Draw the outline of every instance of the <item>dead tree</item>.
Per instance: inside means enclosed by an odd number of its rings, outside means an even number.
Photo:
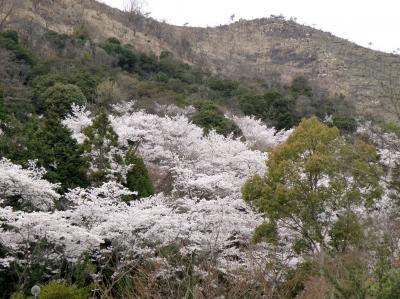
[[[134,25],[134,35],[136,35],[136,28],[140,27],[141,26],[145,16],[149,14],[144,12],[144,8],[146,4],[145,0],[125,0],[124,3],[124,11],[129,14],[128,15],[128,19],[130,23]]]

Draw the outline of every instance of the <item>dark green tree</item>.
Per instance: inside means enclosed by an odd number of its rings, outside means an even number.
[[[131,190],[138,192],[138,195],[134,195],[134,199],[138,199],[150,196],[154,194],[155,190],[147,169],[143,160],[131,147],[127,153],[125,157],[125,162],[129,165],[133,165],[131,170],[127,173],[125,186]]]
[[[110,173],[111,164],[113,160],[118,163],[123,163],[122,158],[118,156],[118,154],[112,152],[118,147],[118,136],[113,129],[110,122],[106,111],[102,108],[97,114],[91,126],[87,127],[84,131],[86,138],[82,145],[82,149],[90,161],[91,165],[89,172],[89,178],[92,184],[99,185],[106,180]]]
[[[70,110],[72,104],[74,103],[79,105],[83,105],[87,102],[86,98],[78,86],[70,84],[57,83],[50,87],[40,96],[43,100],[45,111],[48,113],[52,112],[56,114],[60,117],[65,116]]]
[[[205,134],[208,134],[211,130],[215,130],[218,133],[226,136],[231,133],[235,135],[239,135],[241,133],[240,130],[234,122],[225,117],[223,113],[212,101],[208,100],[197,101],[194,105],[197,111],[193,119],[194,123],[203,128]]]
[[[264,95],[250,93],[243,95],[239,98],[239,108],[247,115],[253,115],[265,121],[278,129],[288,129],[293,127],[299,121],[294,110],[294,101],[292,97],[284,96],[278,92],[270,90],[263,94]]]
[[[87,165],[85,159],[81,156],[81,152],[77,143],[72,137],[70,132],[60,121],[58,117],[55,113],[50,113],[46,118],[43,125],[31,139],[27,146],[28,155],[33,159],[38,159],[39,163],[47,170],[46,178],[52,182],[61,182],[64,191],[68,189],[80,186],[83,187],[87,185],[86,171]]]

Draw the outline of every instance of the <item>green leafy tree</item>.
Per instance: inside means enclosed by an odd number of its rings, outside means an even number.
[[[131,170],[127,172],[126,181],[126,186],[132,191],[138,192],[138,195],[134,196],[134,199],[138,199],[150,196],[154,194],[155,190],[147,169],[143,160],[138,154],[137,155],[131,147],[127,153],[125,158],[125,162],[129,165],[133,165]]]
[[[195,103],[195,107],[197,110],[193,120],[195,124],[196,124],[204,129],[204,133],[207,134],[214,129],[218,133],[226,136],[231,133],[235,135],[240,135],[240,130],[234,122],[225,117],[223,113],[212,101],[206,100],[202,100]]]
[[[43,99],[45,111],[47,111],[47,113],[52,112],[56,113],[58,116],[62,117],[66,115],[70,110],[72,103],[75,103],[79,105],[83,105],[87,102],[86,98],[78,86],[70,84],[55,83],[54,86],[48,88],[41,96]]]
[[[271,90],[262,95],[250,93],[242,95],[239,99],[239,108],[247,115],[254,115],[274,126],[278,129],[291,128],[298,122],[298,119],[295,112],[294,101],[292,97],[284,96],[278,92]]]
[[[337,128],[330,128],[319,121],[316,116],[302,121],[285,143],[271,151],[267,164],[268,171],[264,177],[256,176],[248,180],[242,188],[242,193],[245,200],[266,216],[270,225],[263,230],[270,234],[269,238],[274,240],[279,236],[279,232],[271,228],[285,227],[295,239],[292,243],[293,248],[299,253],[309,254],[321,251],[327,251],[335,247],[341,250],[355,244],[360,237],[358,220],[355,214],[351,213],[354,207],[363,205],[367,208],[372,207],[375,200],[379,199],[382,193],[379,183],[380,170],[374,146],[367,144],[360,140],[350,143],[341,137]],[[327,241],[329,234],[333,242],[330,246]],[[257,238],[261,239],[259,231]]]

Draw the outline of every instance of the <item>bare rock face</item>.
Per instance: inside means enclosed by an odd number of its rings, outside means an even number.
[[[125,43],[133,44],[137,49],[159,54],[163,51],[169,51],[178,58],[188,62],[232,78],[244,77],[268,81],[279,79],[288,82],[294,77],[300,75],[308,77],[311,81],[334,94],[342,94],[357,107],[358,111],[364,115],[373,114],[384,114],[385,102],[375,100],[379,95],[379,80],[386,77],[390,65],[399,74],[400,64],[400,56],[371,50],[319,30],[277,17],[258,19],[250,21],[241,20],[232,24],[213,28],[180,27],[158,22],[153,19],[131,14],[114,9],[93,0],[43,0],[39,1],[25,0],[17,0],[16,11],[11,18],[8,26],[16,28],[28,38],[35,40],[35,36],[48,29],[61,33],[72,33],[79,26],[85,26],[93,40],[100,41],[110,37],[116,37]]]

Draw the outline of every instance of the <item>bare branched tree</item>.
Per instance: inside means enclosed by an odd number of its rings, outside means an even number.
[[[12,0],[0,0],[0,32],[3,31],[9,19],[13,14],[15,10],[16,5],[16,1]]]
[[[136,35],[136,29],[141,26],[145,16],[146,17],[150,14],[144,12],[144,9],[147,4],[148,3],[144,0],[124,0],[124,11],[128,13],[128,17],[130,22],[134,25],[134,35]]]
[[[124,8],[125,12],[127,12],[131,14],[142,15],[144,15],[144,8],[147,4],[148,3],[144,0],[124,0]]]

